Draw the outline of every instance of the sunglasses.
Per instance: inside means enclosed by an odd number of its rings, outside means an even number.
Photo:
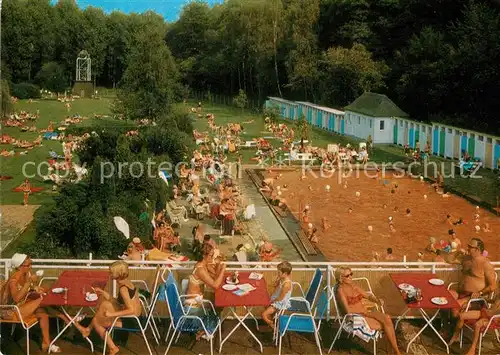
[[[343,276],[344,278],[348,278],[353,276],[353,275],[352,271],[351,273],[344,275]]]
[[[31,267],[32,265],[32,263],[27,263],[29,264],[23,264],[20,266],[25,267]]]

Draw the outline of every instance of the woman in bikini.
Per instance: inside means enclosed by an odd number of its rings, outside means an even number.
[[[378,330],[383,329],[396,355],[402,355],[398,348],[394,327],[390,316],[384,313],[377,311],[368,311],[362,301],[366,299],[378,304],[383,305],[383,302],[372,294],[369,294],[352,282],[353,273],[350,268],[341,267],[336,270],[337,285],[336,296],[338,297],[339,303],[344,313],[353,313],[362,315],[372,330]]]
[[[88,337],[93,328],[103,340],[106,335],[106,331],[112,324],[116,317],[135,316],[139,317],[142,313],[142,309],[139,297],[139,292],[128,278],[129,274],[127,262],[122,261],[116,261],[109,266],[109,273],[112,279],[117,281],[117,285],[120,293],[116,299],[112,297],[109,293],[99,288],[95,288],[95,292],[100,295],[100,299],[97,311],[88,328],[84,327],[77,323],[74,324],[84,337]],[[118,320],[115,325],[119,328],[137,328],[136,320],[130,318],[124,318]],[[115,345],[110,335],[108,335],[108,340],[109,354],[114,355],[120,351],[119,347]]]
[[[47,352],[60,353],[61,349],[55,345],[50,346],[51,342],[49,328],[49,317],[46,311],[39,307],[43,297],[44,290],[35,285],[38,283],[38,277],[32,271],[32,260],[25,254],[19,254],[17,253],[13,255],[11,264],[14,270],[2,290],[2,298],[7,298],[1,303],[13,305],[17,305],[24,321],[28,322],[34,318],[38,318],[42,336],[42,351]],[[17,312],[8,311],[1,314],[0,317],[5,320],[14,320],[19,321]]]
[[[189,315],[204,315],[202,304],[204,293],[209,288],[212,290],[219,288],[223,282],[226,268],[226,264],[221,262],[221,259],[216,254],[215,250],[211,244],[205,243],[202,248],[201,258],[195,266],[189,278],[187,293],[189,295],[196,295],[193,297],[186,297],[184,301],[185,306],[189,307]],[[204,335],[203,330],[197,334],[197,341]]]

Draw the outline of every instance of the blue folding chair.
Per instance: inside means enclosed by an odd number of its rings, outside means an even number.
[[[291,298],[292,307],[287,310],[292,312],[299,311],[297,312],[307,313],[308,309],[303,306],[307,303],[309,306],[309,310],[312,309],[317,297],[321,284],[323,276],[322,272],[318,267],[315,271],[313,278],[306,293],[304,293],[301,285],[297,282],[292,282],[292,287],[298,287],[302,296],[296,297]],[[305,300],[307,302],[301,302]],[[299,302],[292,302],[297,301]]]
[[[321,341],[319,335],[319,330],[314,320],[314,316],[310,314],[302,313],[293,313],[289,315],[280,315],[279,318],[279,355],[281,355],[282,341],[283,336],[288,332],[307,333],[313,333],[319,350],[320,355],[322,355]]]
[[[166,290],[166,295],[167,303],[171,319],[171,323],[168,331],[167,338],[170,333],[170,328],[173,328],[173,333],[168,344],[165,354],[166,355],[168,352],[177,332],[180,334],[181,332],[196,333],[201,330],[204,331],[210,342],[211,355],[213,355],[213,340],[218,329],[219,335],[221,339],[221,326],[219,318],[212,303],[207,300],[201,300],[202,304],[210,306],[208,307],[204,307],[205,315],[201,316],[189,315],[190,308],[186,309],[183,305],[176,284],[172,283],[167,285]],[[205,308],[209,308],[208,312]]]
[[[321,292],[319,296],[318,300],[316,304],[316,314],[315,319],[319,321],[317,326],[319,332],[321,325],[323,320],[328,320],[329,312],[329,304],[333,297],[333,293],[331,293],[329,287],[325,286]]]
[[[296,282],[292,282],[292,291],[293,287],[297,286],[300,291],[301,296],[297,297],[291,297],[290,299],[291,307],[276,314],[275,319],[275,330],[273,336],[275,343],[279,342],[278,341],[278,330],[277,325],[279,317],[287,311],[292,312],[298,312],[302,313],[311,314],[311,310],[315,302],[322,280],[323,275],[321,270],[317,268],[312,279],[307,292],[305,295],[300,283]]]

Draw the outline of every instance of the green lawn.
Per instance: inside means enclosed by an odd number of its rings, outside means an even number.
[[[40,112],[40,117],[28,125],[34,124],[38,130],[47,128],[49,121],[54,121],[54,128],[69,115],[78,114],[83,117],[89,117],[89,119],[70,127],[89,126],[97,123],[101,126],[112,125],[119,125],[127,123],[109,118],[94,119],[94,114],[103,115],[110,115],[111,99],[80,99],[74,101],[69,114],[63,103],[56,100],[35,100],[32,104],[25,100],[21,100],[14,106],[14,110],[18,112],[24,110],[34,114],[38,108]],[[24,181],[23,167],[26,163],[33,162],[37,165],[48,160],[50,149],[54,149],[58,154],[63,155],[61,141],[43,140],[41,146],[28,151],[27,155],[8,157],[0,157],[0,174],[14,177],[13,179],[0,182],[1,204],[22,204],[22,193],[12,191],[12,189],[20,185]],[[53,197],[53,193],[51,189],[52,183],[44,184],[40,175],[31,179],[32,185],[46,187],[43,191],[30,195],[30,204],[42,204]],[[20,139],[31,141],[37,138],[39,133],[21,132],[20,127],[2,127],[2,133]],[[11,145],[2,145],[1,149],[20,151],[25,151],[20,148],[15,148]],[[27,174],[33,174],[37,172],[35,167],[27,165],[25,170]],[[39,165],[44,169],[40,169],[42,174],[47,174],[47,166]]]

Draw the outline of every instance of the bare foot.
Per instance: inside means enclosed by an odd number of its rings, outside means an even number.
[[[118,353],[120,350],[120,348],[118,347],[111,348],[110,346],[109,350],[109,354],[112,355],[114,355]]]
[[[196,335],[196,341],[199,341],[205,333],[204,331],[199,331]]]
[[[91,330],[88,328],[81,327],[80,329],[79,327],[79,329],[81,333],[84,338],[88,338],[90,336]]]
[[[452,346],[453,344],[459,340],[459,336],[454,334],[448,343],[448,346]]]

